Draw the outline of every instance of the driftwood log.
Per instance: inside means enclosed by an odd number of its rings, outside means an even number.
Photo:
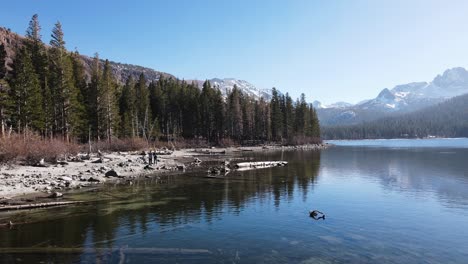
[[[285,166],[289,163],[286,161],[262,161],[258,162],[245,162],[237,163],[235,166],[236,169],[241,169],[239,170],[246,169],[267,168],[271,167],[284,166]]]
[[[45,207],[60,206],[73,204],[84,203],[84,201],[63,201],[61,202],[54,202],[36,203],[28,204],[12,205],[0,206],[0,211],[16,210],[27,209],[41,208]]]

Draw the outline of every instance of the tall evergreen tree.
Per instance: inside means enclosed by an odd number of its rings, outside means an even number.
[[[292,99],[287,92],[286,94],[283,101],[284,101],[283,114],[283,136],[289,140],[289,141],[292,139],[294,126],[294,108]]]
[[[203,84],[202,89],[201,96],[200,94],[201,113],[200,118],[201,116],[201,129],[202,129],[201,133],[204,138],[208,140],[210,140],[212,135],[211,134],[211,133],[213,129],[214,119],[211,111],[212,107],[212,97],[213,89],[212,89],[210,81],[206,80]]]
[[[29,23],[29,26],[26,31],[26,45],[31,54],[32,63],[36,74],[38,76],[41,88],[42,99],[42,110],[44,114],[44,122],[45,122],[43,134],[46,135],[51,135],[53,118],[52,111],[52,102],[51,93],[49,85],[49,70],[47,50],[44,44],[41,39],[41,27],[39,23],[38,16],[36,13],[31,19]]]
[[[93,137],[100,141],[101,121],[98,114],[98,109],[100,104],[102,103],[99,91],[101,90],[100,85],[102,84],[101,80],[102,76],[101,64],[100,63],[99,55],[96,53],[93,60],[91,67],[91,79],[88,85],[87,108],[90,129]]]
[[[73,77],[73,72],[71,59],[65,48],[64,36],[60,22],[57,22],[52,32],[50,44],[51,46],[51,58],[50,60],[51,78],[50,82],[54,117],[54,123],[56,132],[60,133],[66,141],[70,141],[70,132],[76,124],[72,122],[77,119],[72,116],[74,112],[74,102],[76,102],[77,93]]]
[[[241,140],[243,132],[243,121],[241,99],[242,96],[241,92],[235,84],[229,95],[227,101],[228,107],[227,116],[227,120],[228,124],[227,125],[228,132],[230,137],[236,140]]]
[[[283,118],[281,110],[281,106],[280,97],[276,88],[272,88],[272,98],[270,103],[271,107],[271,131],[273,140],[278,141],[282,140],[283,124]]]
[[[211,139],[215,141],[218,143],[224,136],[225,111],[224,102],[221,91],[217,88],[216,88],[213,95],[212,102],[212,106],[214,125],[213,138]]]
[[[158,81],[154,85],[150,95],[152,114],[154,118],[158,120],[158,127],[160,131],[164,134],[167,140],[168,133],[167,116],[166,112],[167,98],[166,92],[168,80],[161,76],[160,76]]]
[[[119,101],[119,105],[120,127],[121,137],[136,137],[136,129],[134,125],[136,124],[135,109],[135,83],[131,75],[126,81],[121,94]]]
[[[149,102],[149,93],[148,88],[146,84],[146,79],[143,73],[141,73],[138,81],[135,88],[136,104],[137,128],[139,134],[145,138],[147,138],[147,134],[149,126],[150,115]]]
[[[79,138],[81,141],[85,141],[88,137],[89,131],[89,123],[88,114],[86,106],[87,104],[87,100],[86,95],[89,93],[88,88],[84,66],[79,54],[76,50],[71,56],[72,64],[73,75],[74,85],[75,89],[73,91],[74,93],[71,97],[71,122],[74,126],[73,127],[72,135]]]
[[[6,62],[7,54],[4,45],[0,43],[0,137],[3,137],[5,134],[6,124],[9,117],[9,109],[11,105],[11,100],[9,94],[10,87],[7,81],[7,73]]]
[[[30,54],[24,46],[18,53],[14,65],[14,74],[12,82],[11,97],[13,101],[13,121],[18,133],[25,133],[32,129],[32,130],[41,131],[44,125],[44,115],[42,111],[42,99],[38,77],[35,72],[32,63]]]
[[[117,129],[118,119],[117,101],[116,94],[116,85],[114,82],[114,78],[112,75],[109,61],[106,59],[104,66],[102,77],[100,81],[101,83],[99,86],[99,95],[100,101],[98,105],[98,115],[102,125],[101,127],[103,136],[107,139],[108,143],[111,143],[114,132]]]

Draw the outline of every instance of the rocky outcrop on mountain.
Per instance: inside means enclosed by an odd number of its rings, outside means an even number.
[[[168,73],[163,72],[154,70],[153,69],[135,65],[121,63],[110,61],[112,72],[116,78],[117,82],[121,84],[125,83],[125,82],[130,75],[137,80],[142,72],[149,83],[150,81],[158,80],[162,76],[166,78],[175,78],[174,76]],[[15,56],[15,47],[23,45],[25,37],[10,31],[11,30],[1,27],[0,28],[0,43],[6,47],[7,55],[7,64],[11,64],[11,63]],[[81,54],[85,68],[86,73],[89,78],[90,75],[93,58]]]
[[[14,47],[16,47],[22,44],[22,40],[23,38],[9,29],[2,27],[0,27],[0,44],[3,44],[5,48],[7,56],[6,61],[6,65],[8,70],[12,70],[11,67],[12,59],[15,55],[15,51]]]

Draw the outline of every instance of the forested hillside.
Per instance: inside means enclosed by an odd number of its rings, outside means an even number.
[[[44,44],[41,39],[41,29],[37,15],[33,15],[24,38],[12,33],[16,37],[0,43],[0,114],[1,136],[6,137],[14,133],[26,135],[37,134],[44,138],[60,138],[68,142],[85,142],[89,140],[105,141],[111,143],[114,138],[142,138],[149,141],[166,140],[200,140],[213,144],[235,141],[239,143],[256,141],[260,142],[271,141],[286,143],[313,143],[320,142],[320,128],[314,107],[305,101],[305,94],[295,101],[287,94],[281,95],[273,88],[271,102],[249,96],[234,87],[226,97],[207,80],[201,90],[196,83],[190,83],[177,79],[169,74],[158,74],[149,76],[144,69],[137,77],[131,72],[118,72],[118,64],[101,60],[97,54],[91,61],[77,52],[68,52],[65,47],[65,34],[59,21],[53,28],[49,45]]]
[[[407,114],[382,119],[357,125],[349,126],[322,127],[322,136],[326,139],[366,139],[389,138],[420,138],[432,136],[443,137],[468,137],[468,94],[455,97],[437,105],[428,107],[418,111]]]

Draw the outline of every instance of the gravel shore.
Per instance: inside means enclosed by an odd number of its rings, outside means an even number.
[[[280,146],[255,147],[196,149],[188,149],[176,150],[167,155],[157,155],[157,164],[149,164],[148,155],[144,156],[142,152],[119,152],[87,155],[83,154],[76,157],[71,157],[66,161],[55,164],[45,164],[41,167],[16,164],[8,164],[0,165],[0,200],[7,200],[15,197],[34,194],[43,195],[51,195],[73,189],[81,188],[106,183],[127,183],[138,177],[144,176],[148,177],[161,173],[185,169],[190,167],[200,160],[197,156],[203,157],[201,160],[209,160],[209,155],[230,154],[246,151],[264,151],[295,150],[300,149],[311,150],[327,148],[327,144],[322,145],[311,145],[284,147]]]

